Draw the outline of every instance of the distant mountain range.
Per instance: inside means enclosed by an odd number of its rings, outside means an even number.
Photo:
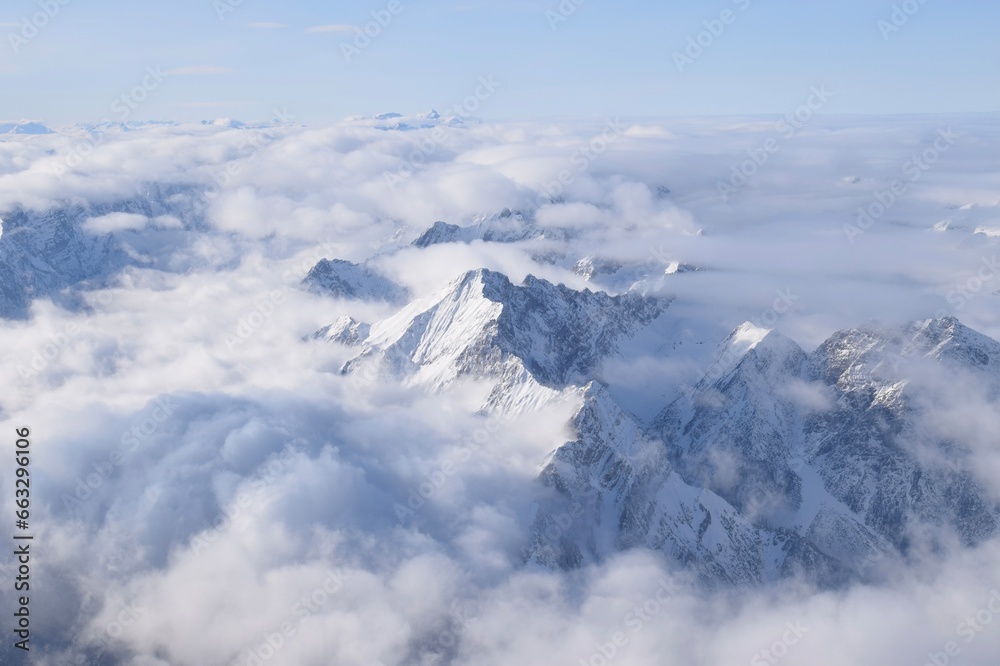
[[[656,418],[640,421],[636,407],[609,383],[605,370],[614,361],[678,356],[695,363],[691,346],[678,345],[669,331],[680,325],[667,287],[674,276],[700,269],[680,261],[654,268],[593,254],[559,256],[556,263],[595,283],[596,290],[577,290],[530,276],[518,285],[498,271],[466,271],[433,295],[418,298],[371,262],[358,264],[333,258],[319,261],[303,280],[303,288],[334,299],[380,302],[396,311],[381,321],[361,322],[344,315],[317,333],[316,338],[355,349],[343,373],[365,372],[433,392],[444,391],[465,377],[489,382],[492,388],[481,409],[484,413],[524,416],[555,402],[573,404],[572,436],[542,461],[532,542],[525,547],[525,562],[571,569],[637,546],[657,550],[711,585],[759,585],[788,576],[804,576],[826,587],[879,576],[886,567],[953,544],[972,546],[997,533],[1000,510],[996,497],[977,476],[967,442],[927,426],[926,407],[946,380],[928,381],[927,376],[965,377],[993,400],[1000,395],[1000,344],[951,318],[928,319],[897,327],[864,326],[835,333],[811,352],[779,333],[744,324],[722,341],[700,381],[655,405]],[[108,285],[128,266],[177,266],[166,258],[164,241],[203,230],[196,198],[185,192],[151,190],[117,203],[59,207],[43,212],[16,210],[5,213],[0,238],[0,316],[25,317],[34,298],[49,297],[69,307],[81,290]],[[560,242],[560,237],[520,212],[505,210],[461,226],[438,222],[417,237],[406,251],[420,251],[444,243]],[[142,232],[92,233],[85,221],[112,214],[178,217],[183,225],[143,244]],[[624,288],[608,293],[596,279],[611,275]],[[659,279],[657,289],[638,288]]]
[[[921,423],[921,385],[908,380],[907,371],[913,364],[930,364],[948,372],[971,373],[1000,395],[1000,344],[950,318],[919,321],[897,329],[861,328],[838,332],[810,354],[779,333],[744,324],[720,345],[716,362],[701,382],[666,406],[646,427],[615,401],[601,380],[603,362],[627,353],[630,344],[671,314],[669,299],[573,290],[530,277],[519,287],[497,272],[482,270],[467,273],[432,298],[411,303],[394,316],[370,326],[344,320],[327,337],[360,349],[343,371],[352,374],[368,363],[390,378],[438,392],[464,376],[488,380],[495,385],[483,411],[503,414],[526,413],[558,399],[578,403],[572,427],[577,436],[554,452],[538,478],[551,492],[537,509],[535,539],[526,552],[527,561],[569,569],[638,546],[659,550],[712,585],[758,585],[791,575],[804,576],[825,587],[876,577],[892,562],[907,560],[920,547],[943,547],[952,541],[971,546],[996,533],[1000,506],[967,465],[963,443],[931,435]]]

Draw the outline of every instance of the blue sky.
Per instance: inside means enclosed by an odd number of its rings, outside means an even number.
[[[148,0],[138,3],[104,0],[7,0],[0,15],[0,76],[4,82],[0,119],[39,119],[56,124],[117,117],[114,101],[143,83],[148,67],[171,73],[130,110],[129,119],[267,118],[274,108],[284,108],[306,123],[322,123],[350,115],[446,109],[474,92],[479,77],[492,75],[501,86],[476,112],[484,118],[785,114],[804,102],[813,86],[825,85],[835,95],[823,111],[844,113],[1000,112],[1000,2],[909,1],[910,14],[897,13],[898,30],[888,31],[895,3],[881,0],[823,0],[811,2],[735,0],[612,3],[607,0],[565,0],[561,15],[559,0],[399,0],[398,11],[368,46],[347,60],[342,47],[355,39],[351,27],[367,24],[390,0],[350,2],[235,0]],[[703,51],[679,70],[675,57],[702,33]],[[45,25],[24,42],[24,18],[40,15]],[[726,9],[729,22],[716,37],[703,24],[718,19]],[[52,17],[41,16],[47,2]]]

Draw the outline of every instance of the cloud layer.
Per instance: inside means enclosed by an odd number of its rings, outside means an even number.
[[[819,592],[790,582],[775,590],[705,592],[655,553],[629,552],[579,572],[563,573],[522,566],[541,464],[568,436],[569,406],[558,406],[493,428],[475,412],[489,388],[472,383],[440,395],[338,375],[350,349],[303,339],[345,314],[370,323],[393,313],[393,305],[326,298],[298,287],[319,258],[366,262],[422,298],[469,269],[501,270],[517,283],[530,274],[575,288],[639,289],[676,295],[677,336],[698,351],[609,370],[635,380],[652,406],[707,370],[713,346],[744,320],[781,330],[809,350],[839,327],[950,314],[998,339],[996,259],[1000,180],[991,165],[1000,144],[995,118],[953,118],[816,120],[760,165],[754,150],[777,130],[760,120],[485,124],[424,118],[354,119],[326,128],[224,123],[67,128],[53,135],[11,136],[0,142],[0,217],[22,212],[31,219],[79,206],[83,231],[121,247],[132,260],[107,289],[80,285],[78,308],[36,298],[27,320],[0,324],[0,418],[8,430],[26,424],[34,429],[38,555],[36,602],[39,664],[550,664],[735,664],[992,664],[1000,645],[998,543],[912,566],[883,586]],[[996,483],[996,397],[971,380],[930,406],[927,429],[960,434],[982,452],[985,479]],[[465,226],[508,207],[533,217],[543,236],[517,243],[458,243],[415,249],[408,244],[437,220]],[[158,201],[156,214],[85,211],[138,198]],[[593,257],[636,272],[583,276],[573,265]],[[950,127],[955,144],[924,169],[914,163]],[[802,403],[823,410],[829,399],[806,385],[792,388]],[[677,261],[702,270],[663,275]],[[14,603],[5,582],[0,606]],[[719,182],[735,189],[722,200]]]

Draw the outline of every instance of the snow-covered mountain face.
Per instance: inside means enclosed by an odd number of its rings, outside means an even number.
[[[964,442],[940,432],[928,431],[923,419],[926,401],[956,388],[947,384],[974,377],[988,400],[995,400],[1000,369],[1000,344],[961,325],[955,318],[917,322],[897,331],[848,330],[831,337],[810,359],[810,377],[833,392],[834,406],[804,419],[805,455],[823,479],[831,494],[864,518],[866,523],[905,552],[923,524],[931,526],[937,533],[952,532],[964,544],[974,544],[995,533],[1000,515],[995,498],[989,497],[975,477]]]
[[[85,234],[74,219],[86,213],[78,209],[74,211],[53,211],[37,217],[21,212],[7,215],[3,221],[3,234],[0,238],[0,317],[24,317],[33,298],[42,295],[56,295],[64,288],[92,279],[98,280],[117,271],[129,263],[128,255],[110,236],[96,237]]]
[[[404,381],[440,390],[461,377],[492,380],[498,382],[487,406],[500,411],[541,405],[567,387],[578,385],[599,373],[603,360],[621,352],[628,342],[664,313],[670,303],[668,299],[630,295],[610,296],[603,292],[577,291],[529,276],[521,286],[514,286],[505,275],[489,270],[469,271],[437,295],[413,303],[391,318],[372,325],[360,355],[345,366],[345,373],[355,371],[360,365],[376,362]]]
[[[338,259],[331,260],[323,259],[311,269],[302,282],[311,291],[339,298],[372,301],[397,302],[405,301],[408,295],[407,290],[373,269],[369,267]]]
[[[467,243],[477,240],[488,242],[510,243],[543,237],[543,231],[530,217],[526,218],[523,214],[505,209],[498,214],[478,217],[469,226],[461,226],[440,221],[436,222],[413,242],[414,246],[420,248],[438,244],[462,242]]]
[[[357,346],[367,339],[370,333],[371,325],[362,322],[358,322],[349,316],[344,315],[334,323],[319,330],[311,337],[314,339],[337,343],[349,346]]]
[[[591,384],[581,392],[583,403],[572,424],[578,438],[559,448],[539,478],[554,493],[539,504],[534,540],[526,554],[529,561],[570,569],[600,560],[626,548],[643,547],[660,551],[677,565],[693,572],[706,585],[756,586],[789,575],[802,576],[819,585],[834,586],[851,579],[848,564],[824,552],[797,530],[759,525],[720,496],[703,486],[686,482],[661,441],[644,434],[599,385]],[[876,538],[867,534],[851,545],[866,556],[872,553]]]
[[[555,224],[541,224],[534,213],[526,213],[504,209],[498,213],[478,216],[464,224],[454,224],[438,221],[412,241],[412,247],[421,248],[454,243],[470,244],[476,242],[503,244],[519,244],[539,264],[557,266],[573,272],[594,285],[596,289],[617,293],[632,291],[640,293],[658,293],[669,290],[670,276],[699,271],[701,267],[675,259],[670,252],[657,247],[641,258],[615,256],[581,239],[579,231],[562,222]],[[689,233],[701,233],[696,229],[689,229]]]
[[[53,134],[53,131],[42,123],[30,121],[20,121],[22,122],[0,123],[0,134],[25,135],[42,135]]]
[[[187,189],[151,187],[141,194],[129,199],[108,203],[60,206],[41,212],[17,209],[4,214],[0,236],[0,317],[23,318],[35,297],[49,297],[68,307],[78,306],[81,291],[110,285],[118,273],[127,266],[142,266],[174,271],[183,269],[183,264],[172,264],[172,254],[192,241],[184,236],[185,229],[197,228],[200,223],[200,212]]]
[[[337,589],[272,660],[300,664],[520,664],[560,657],[593,664],[634,608],[661,604],[611,663],[715,666],[769,662],[759,655],[799,619],[810,630],[781,664],[925,663],[1000,589],[996,500],[1000,490],[997,280],[1000,217],[994,168],[1000,125],[990,118],[815,119],[724,203],[717,190],[747,152],[773,138],[772,122],[632,121],[612,140],[601,123],[461,123],[428,116],[349,119],[326,127],[247,123],[104,123],[43,134],[0,134],[0,278],[5,310],[24,319],[0,321],[0,421],[37,434],[33,470],[44,482],[33,507],[50,547],[38,561],[39,587],[39,663],[246,664],[298,603],[335,575]],[[907,158],[933,145],[940,123],[953,121],[960,138],[883,217],[861,221]],[[1000,633],[989,630],[962,646],[962,663],[994,665]],[[336,281],[332,293],[301,283],[322,258]],[[126,627],[116,619],[132,603],[147,612]],[[11,586],[2,585],[0,606],[17,608]],[[407,291],[386,301],[383,277]],[[439,219],[435,242],[414,244]],[[660,583],[679,583],[665,598]]]
[[[538,526],[542,536],[575,506],[583,517],[536,546],[530,556],[563,566],[580,564],[636,544],[656,548],[689,565],[706,580],[758,584],[793,572],[825,585],[876,575],[886,563],[949,547],[953,543],[972,545],[996,534],[1000,513],[997,495],[977,479],[962,441],[933,438],[922,425],[919,404],[927,388],[908,380],[924,362],[938,367],[937,378],[977,374],[990,380],[982,386],[995,397],[1000,345],[950,319],[921,321],[897,330],[854,329],[835,334],[811,355],[775,331],[754,342],[735,366],[698,384],[693,391],[669,405],[644,433],[601,393],[590,390],[575,423],[579,439],[561,448],[541,477],[557,492],[555,503],[541,510]],[[746,328],[731,335],[728,346],[748,337]],[[707,536],[709,527],[722,524],[725,537]]]
[[[528,416],[553,402],[578,404],[570,429],[574,435],[543,465],[533,540],[524,553],[528,561],[565,568],[603,561],[617,552],[640,547],[660,552],[712,584],[758,585],[794,573],[828,586],[874,575],[874,565],[959,543],[970,547],[997,533],[999,516],[994,487],[983,481],[961,439],[926,421],[927,407],[940,397],[943,376],[967,376],[983,387],[984,405],[1000,397],[998,344],[950,319],[928,320],[897,329],[859,328],[836,333],[810,354],[786,336],[747,324],[737,329],[721,347],[704,378],[667,405],[665,397],[682,392],[675,377],[641,381],[629,369],[662,362],[705,365],[698,339],[671,306],[672,280],[705,273],[694,262],[622,259],[600,247],[580,256],[573,231],[506,208],[461,225],[436,222],[406,248],[397,229],[381,258],[452,244],[521,245],[538,264],[578,276],[598,291],[582,290],[530,276],[518,285],[496,270],[468,270],[438,292],[418,298],[372,264],[324,258],[309,270],[301,286],[319,296],[402,309],[384,319],[366,322],[344,315],[312,337],[356,349],[342,371],[349,375],[364,370],[407,385],[441,392],[464,379],[485,382],[490,391],[481,411],[502,416]],[[5,214],[0,242],[0,315],[24,318],[34,298],[48,297],[71,309],[79,305],[81,291],[111,286],[129,266],[181,272],[186,264],[176,256],[196,242],[189,232],[202,233],[205,200],[181,187],[150,188],[141,195],[111,203],[56,207],[42,213],[17,209]]]
[[[368,326],[345,317],[316,335],[361,349],[343,370],[350,374],[364,368],[440,392],[462,377],[489,381],[493,388],[484,410],[501,415],[528,414],[555,400],[579,402],[570,427],[576,438],[556,450],[539,477],[549,492],[538,504],[533,542],[525,551],[526,560],[563,569],[582,566],[634,547],[652,548],[693,572],[708,585],[757,585],[795,574],[827,587],[877,577],[888,564],[956,543],[971,546],[997,533],[1000,510],[996,495],[971,470],[961,441],[933,438],[921,420],[921,404],[935,384],[926,385],[927,368],[981,377],[989,400],[1000,396],[1000,344],[949,319],[927,320],[896,329],[853,329],[836,333],[811,354],[783,334],[745,324],[724,340],[707,375],[644,427],[609,391],[601,376],[607,360],[629,355],[670,318],[669,301],[632,294],[612,297],[602,292],[576,291],[530,277],[519,287],[497,272],[483,270],[468,272],[433,297],[414,302],[389,319]]]

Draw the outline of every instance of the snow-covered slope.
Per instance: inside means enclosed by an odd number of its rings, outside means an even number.
[[[794,342],[772,331],[745,354],[733,371],[710,387],[706,387],[696,396],[679,432],[668,430],[664,433],[670,443],[680,448],[686,477],[724,496],[743,512],[753,515],[762,510],[772,510],[772,503],[797,507],[801,501],[800,481],[790,468],[788,463],[801,452],[796,449],[798,417],[794,402],[783,399],[780,388],[802,380],[807,356]]]
[[[404,381],[439,390],[461,377],[495,380],[497,386],[487,406],[494,409],[519,411],[545,402],[567,387],[583,384],[600,375],[602,360],[619,352],[626,342],[651,324],[669,306],[669,300],[632,295],[612,296],[602,292],[578,291],[529,276],[521,286],[515,286],[502,274],[484,269],[468,272],[433,297],[412,303],[391,318],[373,325],[360,355],[345,366],[345,372],[352,372],[359,364],[376,362]]]
[[[539,477],[546,491],[538,504],[527,560],[547,566],[576,567],[636,546],[657,550],[710,584],[756,585],[794,574],[826,587],[877,575],[881,565],[953,543],[975,544],[997,531],[1000,506],[967,467],[962,442],[933,437],[922,424],[920,406],[936,385],[930,370],[976,378],[991,399],[1000,398],[1000,344],[950,319],[928,320],[890,329],[862,328],[837,332],[810,355],[782,334],[744,323],[719,346],[702,379],[670,403],[646,426],[641,425],[602,378],[608,361],[669,355],[682,348],[670,343],[669,299],[574,290],[529,276],[518,286],[501,274],[486,269],[467,272],[435,295],[411,303],[394,315],[369,327],[346,317],[320,332],[318,337],[360,347],[359,353],[343,367],[345,373],[374,368],[407,384],[440,391],[462,378],[486,379],[494,387],[483,409],[508,414],[529,413],[556,399],[577,401],[571,440],[556,449]]]
[[[755,585],[797,572],[822,585],[836,585],[850,578],[846,565],[823,553],[795,530],[758,526],[713,491],[687,483],[669,460],[663,444],[643,434],[600,385],[590,384],[581,392],[582,404],[572,424],[578,438],[560,447],[540,476],[553,493],[539,508],[528,560],[569,569],[607,556],[616,551],[639,546],[660,551],[710,585]]]
[[[54,133],[51,129],[41,123],[33,121],[22,121],[18,122],[6,122],[0,123],[0,134],[31,135],[45,135]]]
[[[350,346],[357,346],[369,336],[371,328],[369,324],[357,321],[350,317],[345,315],[332,324],[321,329],[313,335],[313,339],[323,340],[329,342],[334,342]]]
[[[413,246],[422,248],[437,244],[461,242],[466,244],[476,240],[488,242],[510,243],[542,237],[543,233],[533,220],[509,209],[505,209],[499,213],[478,218],[469,226],[460,226],[438,221],[413,242]]]
[[[1000,344],[961,325],[953,319],[919,321],[898,329],[854,329],[836,333],[811,355],[780,334],[743,325],[726,341],[706,379],[662,411],[645,436],[662,444],[657,456],[670,462],[653,466],[661,484],[676,474],[686,483],[713,493],[763,534],[795,535],[797,551],[821,569],[812,571],[813,579],[840,579],[839,570],[867,574],[867,563],[889,557],[908,557],[914,550],[946,546],[952,537],[971,545],[995,533],[1000,514],[997,498],[976,481],[965,460],[967,452],[962,442],[936,439],[921,426],[919,402],[931,387],[907,377],[919,377],[924,363],[939,373],[967,373],[983,380],[982,385],[995,399],[1000,375]],[[608,468],[590,456],[575,457],[576,472],[561,472],[561,479],[577,478],[577,486],[564,480],[560,484],[572,496],[588,485],[579,479],[599,478],[616,487],[633,485],[648,472],[634,465]],[[626,521],[619,520],[619,535],[602,541],[620,547],[629,543]],[[784,565],[764,557],[759,577],[784,570]],[[632,511],[628,501],[619,497],[610,513],[623,517]],[[735,348],[744,350],[736,363],[727,362]],[[571,451],[581,448],[580,441],[567,445]],[[670,510],[653,506],[651,512]]]
[[[408,296],[406,289],[370,267],[338,259],[322,259],[311,269],[302,282],[311,291],[340,298],[396,303],[405,301]]]
[[[1000,513],[997,503],[974,479],[963,441],[949,441],[926,431],[921,422],[920,400],[941,390],[948,390],[939,382],[956,381],[965,376],[979,377],[982,386],[996,399],[1000,370],[1000,343],[972,331],[953,318],[919,321],[897,330],[853,329],[834,335],[811,356],[811,377],[834,390],[835,399],[832,408],[803,417],[806,459],[822,478],[829,492],[864,519],[865,523],[905,552],[923,525],[934,526],[935,543],[951,532],[966,544],[973,544],[996,532]],[[921,369],[930,363],[935,380],[931,383],[920,381]]]
[[[132,232],[118,233],[95,230],[87,225],[87,221],[111,215],[131,216],[139,220],[169,219],[171,225],[197,224],[199,213],[191,204],[189,195],[182,189],[151,186],[135,197],[116,202],[56,207],[42,212],[17,209],[4,214],[0,239],[0,317],[24,317],[33,299],[40,297],[53,297],[69,307],[75,305],[75,290],[107,284],[122,268],[131,265],[158,267],[170,270],[184,270],[172,257],[178,244],[188,242],[173,228],[154,229],[143,235]]]

